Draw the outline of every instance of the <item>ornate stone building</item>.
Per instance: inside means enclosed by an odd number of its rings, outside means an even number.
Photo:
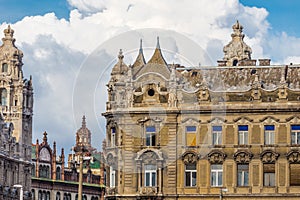
[[[280,199],[284,197],[290,199],[300,199],[300,117],[299,113],[300,101],[300,66],[291,64],[272,66],[269,59],[260,59],[258,63],[251,56],[252,50],[244,41],[243,27],[238,22],[233,25],[232,41],[224,47],[224,58],[218,62],[218,66],[189,68],[174,64],[166,64],[158,43],[151,60],[146,62],[141,48],[134,64],[128,66],[123,62],[124,57],[120,51],[118,63],[113,67],[108,85],[108,99],[106,111],[103,115],[107,121],[106,142],[104,146],[104,152],[107,164],[107,188],[106,199],[220,199]]]
[[[12,186],[17,184],[23,186],[24,194],[24,198],[27,199],[30,197],[31,179],[31,152],[32,126],[33,90],[31,76],[29,80],[23,78],[23,73],[22,68],[23,64],[22,60],[23,54],[15,45],[14,31],[9,25],[8,28],[4,30],[4,38],[1,39],[3,43],[0,47],[0,106],[1,110],[0,129],[0,176],[0,199],[19,199],[18,192],[20,191]]]
[[[68,157],[68,166],[65,166],[65,156],[63,147],[59,156],[57,153],[56,146],[56,142],[53,143],[53,147],[52,149],[48,143],[47,133],[45,131],[42,143],[37,140],[36,144],[32,146],[32,161],[33,165],[32,174],[32,192],[35,200],[78,200],[79,162],[78,155],[70,154]],[[103,166],[100,165],[101,157],[95,155],[96,159],[91,162],[84,162],[83,181],[83,200],[99,200],[103,199],[104,193],[104,171]],[[76,145],[80,145],[80,142],[86,141],[87,149],[94,150],[86,152],[92,156],[96,153],[95,149],[91,145],[91,134],[87,127],[86,128],[85,115],[83,118],[82,127],[76,132]],[[98,154],[102,156],[99,152]],[[90,134],[83,134],[88,133]]]

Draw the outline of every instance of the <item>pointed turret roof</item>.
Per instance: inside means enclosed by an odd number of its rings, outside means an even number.
[[[149,60],[147,64],[156,64],[167,65],[166,61],[165,60],[162,55],[162,53],[160,47],[159,41],[159,37],[157,37],[157,43],[156,48],[153,55],[150,60]]]
[[[140,41],[140,46],[139,53],[132,67],[134,68],[138,68],[146,64],[143,52],[142,43],[142,38]]]

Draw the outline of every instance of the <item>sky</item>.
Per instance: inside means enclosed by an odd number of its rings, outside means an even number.
[[[86,115],[87,125],[92,133],[92,145],[100,150],[105,134],[105,121],[101,114],[105,112],[106,92],[105,85],[109,79],[109,74],[112,67],[117,61],[117,56],[120,48],[124,50],[125,60],[129,64],[133,62],[139,47],[139,38],[144,38],[145,58],[149,59],[156,44],[156,37],[160,34],[160,44],[168,62],[188,60],[187,64],[198,65],[197,61],[191,61],[196,56],[195,52],[205,52],[206,56],[210,58],[210,63],[199,59],[202,63],[216,65],[216,61],[223,58],[223,46],[230,42],[231,26],[238,20],[244,26],[245,41],[252,49],[252,58],[271,58],[274,65],[293,63],[300,63],[300,11],[300,0],[294,0],[200,0],[196,1],[186,0],[179,1],[165,0],[126,0],[120,1],[113,0],[0,0],[0,38],[8,24],[15,30],[16,46],[24,52],[23,61],[24,65],[23,69],[25,78],[33,75],[34,93],[34,101],[33,144],[37,139],[42,140],[42,132],[47,131],[50,142],[56,141],[58,149],[64,147],[67,153],[75,142],[75,133],[81,125],[82,115]],[[185,42],[195,47],[189,50],[184,46]]]

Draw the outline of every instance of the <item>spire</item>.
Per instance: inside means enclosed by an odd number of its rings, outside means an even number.
[[[132,66],[133,68],[140,67],[146,64],[145,59],[143,53],[142,43],[142,39],[140,39],[140,46],[139,53],[133,65]]]
[[[167,65],[167,64],[162,55],[161,49],[160,48],[159,37],[157,37],[157,41],[156,48],[153,55],[150,60],[149,60],[147,64],[151,64],[150,63],[154,64]]]
[[[86,128],[86,119],[85,115],[83,115],[82,120],[82,127],[85,128]]]
[[[111,75],[121,74],[125,74],[128,70],[128,66],[126,66],[126,65],[123,61],[124,56],[123,53],[122,49],[121,48],[118,55],[118,59],[119,59],[117,64],[113,67]]]
[[[160,49],[159,36],[157,36],[157,40],[156,49]]]

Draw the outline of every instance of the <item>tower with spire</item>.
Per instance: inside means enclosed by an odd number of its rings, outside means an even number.
[[[81,126],[76,133],[76,142],[75,147],[78,147],[83,146],[90,152],[92,152],[96,150],[96,149],[92,147],[91,142],[91,133],[89,129],[87,128],[86,123],[86,119],[85,115],[83,115],[82,120],[82,124]]]

